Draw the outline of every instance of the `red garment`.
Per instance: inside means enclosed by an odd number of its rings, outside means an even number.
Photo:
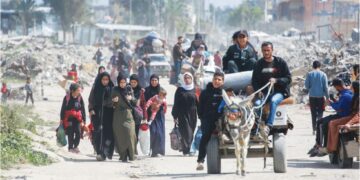
[[[151,112],[152,112],[151,116],[151,120],[155,120],[154,119],[157,113],[161,106],[163,106],[164,113],[166,113],[167,109],[167,105],[165,97],[163,100],[160,99],[158,95],[156,95],[154,96],[148,100],[145,106],[145,110],[147,113],[147,110],[150,106],[151,108]],[[149,114],[145,113],[145,118],[148,119],[148,115]]]
[[[68,78],[72,78],[70,79],[73,80],[76,84],[78,81],[78,76],[76,71],[69,71],[68,74]]]
[[[149,129],[149,125],[147,124],[141,124],[139,129],[142,129],[140,130],[145,131]]]
[[[1,93],[5,94],[6,92],[7,94],[7,89],[6,85],[4,86],[2,86],[1,91]]]
[[[92,122],[90,122],[90,124],[86,127],[88,128],[90,132],[94,131],[94,128]]]
[[[65,111],[65,118],[63,120],[63,125],[65,129],[69,126],[68,118],[69,119],[71,117],[73,117],[81,123],[83,118],[82,119],[82,115],[81,111],[76,111],[73,109],[71,110],[69,110]]]

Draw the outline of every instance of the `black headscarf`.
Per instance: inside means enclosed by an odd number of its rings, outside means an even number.
[[[98,74],[100,74],[100,70],[103,69],[107,69],[103,66],[100,66],[98,69]]]
[[[193,39],[198,40],[202,40],[202,35],[200,33],[196,33],[195,36],[195,38]]]
[[[117,81],[118,85],[117,89],[119,90],[120,94],[125,96],[126,94],[126,86],[125,88],[121,88],[120,86],[120,82],[121,80],[125,80],[126,82],[126,77],[121,73],[119,73],[117,77]]]
[[[111,80],[109,73],[105,72],[99,74],[95,82],[94,88],[95,104],[96,105],[100,105],[103,103],[103,99],[106,99],[110,97],[111,95],[111,89],[112,89],[114,85],[112,81]],[[102,81],[103,77],[105,77],[105,76],[109,78],[109,82],[107,86],[104,86],[101,81]]]
[[[155,74],[153,74],[150,78],[150,84],[145,90],[145,94],[144,92],[146,102],[148,100],[155,95],[159,93],[160,89],[160,84],[159,84],[155,87],[154,88],[151,84],[151,80],[155,78],[156,79],[159,81],[159,76]]]
[[[137,74],[132,74],[130,77],[130,81],[133,80],[137,81],[138,84],[137,85],[135,88],[133,88],[134,95],[136,99],[139,99],[140,97],[142,87],[141,86],[139,82],[139,78]]]

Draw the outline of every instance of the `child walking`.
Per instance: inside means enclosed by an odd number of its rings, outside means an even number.
[[[31,83],[31,78],[29,77],[27,77],[26,85],[25,86],[26,94],[26,98],[25,105],[27,105],[28,101],[29,97],[32,103],[32,105],[34,105],[33,92],[32,86]]]

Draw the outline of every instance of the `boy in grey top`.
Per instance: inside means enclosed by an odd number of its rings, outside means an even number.
[[[30,76],[29,78],[28,76],[25,87],[26,93],[26,98],[25,105],[27,105],[29,97],[31,99],[32,105],[34,105],[33,92],[31,82]]]
[[[329,100],[328,86],[328,82],[327,75],[323,72],[320,69],[321,63],[318,61],[314,61],[313,64],[313,71],[309,72],[307,75],[305,82],[305,86],[308,91],[309,89],[309,95],[310,105],[312,120],[313,134],[315,134],[316,128],[316,121],[322,118],[324,109],[325,107],[325,98]]]

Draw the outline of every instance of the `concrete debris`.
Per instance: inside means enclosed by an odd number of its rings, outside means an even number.
[[[10,38],[0,38],[0,71],[1,79],[16,79],[25,81],[26,77],[32,77],[34,83],[38,83],[42,81],[46,83],[54,84],[58,82],[57,76],[66,75],[69,69],[71,64],[76,64],[78,68],[78,72],[79,80],[85,84],[91,84],[95,75],[96,69],[97,68],[96,63],[92,58],[98,47],[91,46],[67,45],[56,44],[50,38],[21,36],[22,37]]]

